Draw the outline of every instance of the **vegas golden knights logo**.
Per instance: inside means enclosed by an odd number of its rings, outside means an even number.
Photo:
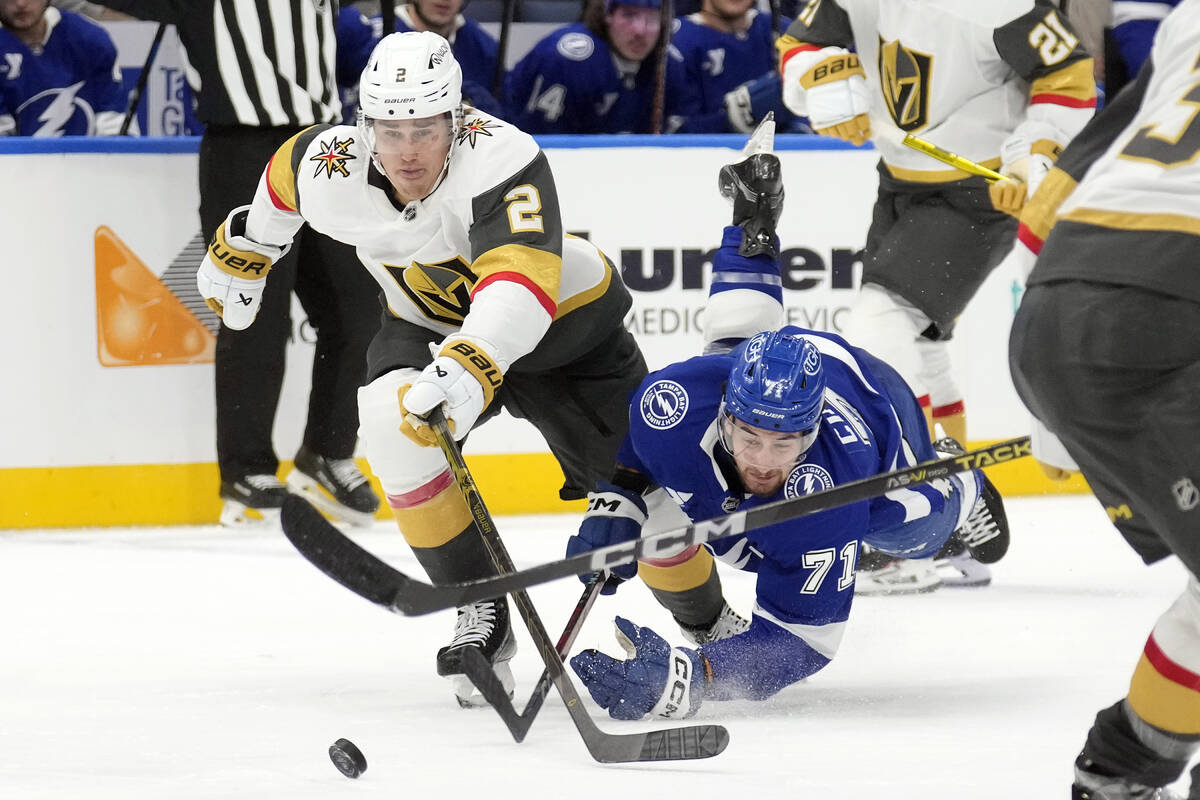
[[[879,48],[879,71],[883,95],[895,124],[902,130],[909,132],[921,129],[928,123],[928,109],[932,56],[905,47],[899,42],[884,42],[881,37]]]
[[[460,325],[469,310],[471,293],[478,278],[470,269],[468,263],[459,256],[439,263],[427,265],[416,262],[406,267],[384,265],[400,287],[418,309],[430,319],[452,325]]]

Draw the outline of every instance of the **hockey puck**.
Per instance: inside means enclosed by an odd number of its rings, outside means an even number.
[[[361,776],[367,769],[367,762],[361,750],[350,740],[344,738],[340,738],[328,748],[329,756],[336,768],[344,775],[349,778],[355,779]]]

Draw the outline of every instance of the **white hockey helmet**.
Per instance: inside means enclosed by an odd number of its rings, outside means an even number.
[[[370,120],[397,120],[427,118],[449,113],[452,132],[456,130],[462,114],[462,72],[446,39],[430,31],[391,33],[376,45],[360,78],[358,124],[365,143],[374,152],[375,142]]]

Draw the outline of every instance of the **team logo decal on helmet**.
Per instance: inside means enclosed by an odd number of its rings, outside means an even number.
[[[689,404],[689,398],[685,389],[678,383],[668,380],[659,380],[646,389],[640,400],[640,408],[643,419],[650,427],[661,430],[670,428],[679,423],[686,414]]]
[[[349,173],[345,163],[357,157],[346,152],[355,139],[351,138],[340,140],[335,137],[331,142],[320,142],[321,152],[313,156],[309,160],[318,163],[313,177],[320,176],[323,171],[327,178],[332,178],[335,173],[348,178]]]
[[[785,497],[792,498],[834,488],[834,482],[829,472],[822,466],[811,464],[802,464],[791,472],[785,484],[784,491]]]
[[[734,362],[730,371],[723,400],[724,411],[748,425],[777,432],[794,433],[810,431],[816,427],[824,404],[825,379],[819,350],[808,338],[785,330],[757,334],[734,352]]]

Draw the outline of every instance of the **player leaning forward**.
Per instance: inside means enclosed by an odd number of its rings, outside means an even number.
[[[608,259],[588,241],[564,235],[553,177],[546,158],[531,137],[506,123],[461,105],[461,72],[446,41],[430,31],[387,35],[376,47],[361,80],[358,126],[313,126],[283,145],[267,165],[252,204],[231,211],[197,277],[202,294],[222,305],[225,324],[241,329],[253,322],[267,271],[304,222],[332,237],[356,245],[359,257],[381,286],[386,304],[381,329],[369,348],[367,384],[359,392],[360,434],[371,469],[379,477],[402,533],[433,582],[441,584],[482,577],[495,572],[425,415],[440,405],[457,439],[503,407],[538,426],[566,475],[562,498],[582,498],[598,479],[610,476],[627,420],[626,399],[647,371],[639,349],[621,322],[632,301]],[[458,676],[460,647],[479,646],[511,686],[506,663],[516,651],[505,599],[460,607],[453,641],[437,653],[438,674]],[[455,688],[465,702],[471,685],[460,675]]]
[[[714,258],[714,276],[706,311],[706,355],[670,365],[648,376],[631,400],[630,425],[614,477],[590,496],[589,511],[568,546],[568,554],[634,539],[650,513],[681,510],[690,520],[702,520],[817,491],[937,457],[916,397],[893,368],[838,336],[792,327],[758,332],[782,320],[778,247],[773,228],[783,198],[776,157],[762,152],[722,174],[736,190],[734,220]],[[653,631],[617,617],[618,639],[630,657],[623,662],[589,649],[570,660],[594,699],[617,719],[636,719],[645,715],[688,716],[706,699],[765,698],[825,667],[838,650],[854,597],[856,556],[863,541],[889,554],[922,560],[936,557],[978,505],[1003,518],[994,488],[980,501],[986,479],[977,470],[774,525],[638,564],[637,573],[698,648],[672,647]],[[751,621],[742,619],[725,603],[713,555],[738,569],[757,573],[756,600]],[[1007,545],[1007,527],[985,546],[1001,552]],[[616,568],[616,579],[633,577],[633,566]],[[763,227],[763,196],[774,212]],[[754,213],[739,212],[739,206],[755,205]]]

